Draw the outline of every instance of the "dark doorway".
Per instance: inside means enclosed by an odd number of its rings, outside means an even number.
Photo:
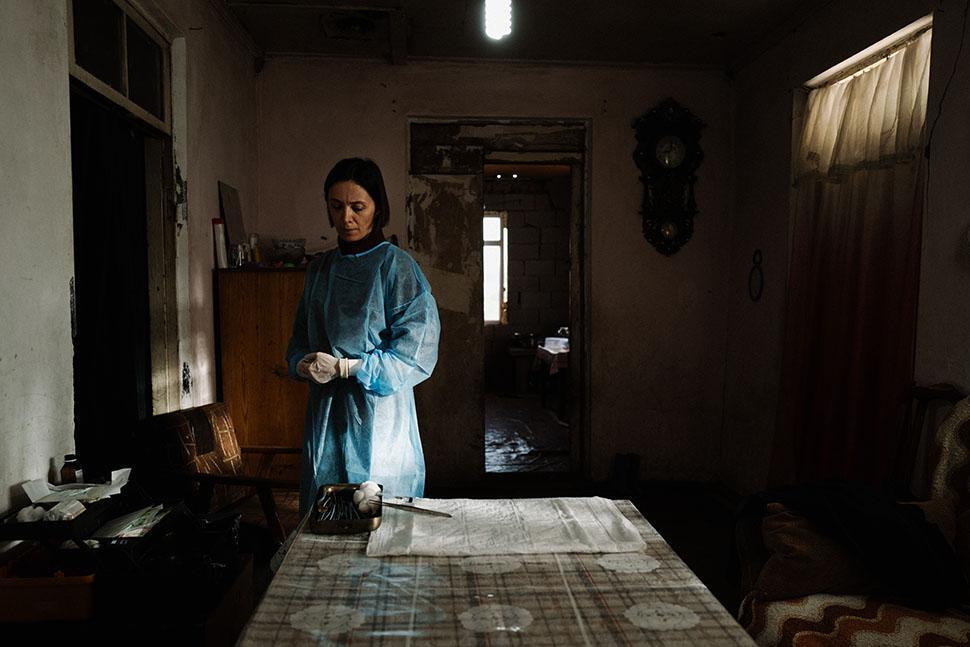
[[[486,473],[533,472],[569,472],[570,465],[569,325],[570,321],[570,255],[572,170],[569,164],[491,163],[486,157],[484,186],[483,263],[485,298],[485,466]]]
[[[71,125],[75,278],[74,283],[74,350],[75,436],[77,452],[85,470],[85,480],[104,478],[113,469],[131,464],[131,436],[137,422],[152,414],[145,157],[146,130],[130,117],[73,87],[71,94]]]
[[[583,433],[588,427],[588,367],[587,344],[588,298],[587,250],[583,242],[588,220],[586,158],[589,142],[589,124],[581,121],[543,120],[417,120],[410,122],[407,246],[432,284],[441,320],[441,339],[438,362],[433,376],[414,391],[427,463],[427,488],[437,492],[487,484],[494,488],[516,480],[516,475],[488,469],[486,451],[486,412],[490,397],[486,388],[486,322],[496,318],[495,307],[486,314],[483,296],[486,289],[484,265],[495,261],[494,232],[485,237],[485,185],[492,165],[557,166],[568,172],[568,258],[561,259],[560,278],[568,279],[568,321],[561,310],[553,330],[568,326],[571,358],[568,379],[561,382],[563,391],[549,389],[547,406],[567,425],[549,420],[567,433],[566,470],[553,470],[565,482],[588,475],[588,437]],[[556,406],[568,397],[565,411]],[[535,340],[541,334],[537,324]]]

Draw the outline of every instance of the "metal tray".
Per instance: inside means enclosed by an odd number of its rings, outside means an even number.
[[[382,519],[380,507],[376,514],[358,519],[342,520],[327,520],[319,519],[320,513],[319,509],[315,506],[307,529],[316,534],[351,534],[375,531],[380,525]],[[359,484],[341,483],[337,484],[328,484],[320,486],[317,493],[316,499],[317,503],[326,496],[344,492],[348,492],[348,496],[352,496],[352,492],[358,489]]]

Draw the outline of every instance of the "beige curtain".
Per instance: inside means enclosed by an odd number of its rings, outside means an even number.
[[[883,486],[890,477],[900,441],[903,408],[912,372],[922,206],[922,150],[928,86],[931,31],[926,31],[886,58],[849,78],[811,92],[795,166],[796,181],[793,238],[780,406],[773,453],[772,480],[776,484],[832,478],[860,480]]]
[[[884,168],[919,156],[925,119],[929,74],[931,30],[927,30],[884,60],[844,80],[813,90],[810,95],[796,165],[796,176],[802,185],[813,178],[826,177],[837,181],[853,171],[862,168]]]

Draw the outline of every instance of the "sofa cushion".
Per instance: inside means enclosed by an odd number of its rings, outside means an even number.
[[[952,611],[941,613],[922,611],[890,603],[871,596],[843,596],[820,594],[779,601],[764,601],[748,596],[742,603],[739,621],[760,647],[790,646],[795,647],[816,647],[823,645],[846,647],[854,646],[923,645],[970,645],[970,616]]]
[[[935,436],[934,461],[931,489],[931,498],[949,501],[958,515],[970,507],[970,396],[956,403],[953,408],[937,429]]]
[[[842,544],[821,532],[806,518],[789,510],[780,504],[772,503],[767,506],[767,513],[762,522],[762,540],[770,554],[754,583],[753,594],[760,600],[777,600],[824,592],[859,593],[871,590],[870,580],[862,563]]]

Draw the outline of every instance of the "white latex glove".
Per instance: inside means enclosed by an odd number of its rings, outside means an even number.
[[[359,370],[361,360],[357,359],[340,358],[338,363],[339,373],[341,378],[348,378],[357,374]]]
[[[320,384],[328,383],[338,376],[338,359],[335,357],[326,353],[318,352],[306,354],[296,368],[298,373]]]
[[[298,363],[297,370],[299,374],[320,384],[328,383],[337,377],[348,378],[356,374],[359,370],[360,359],[337,358],[327,353],[317,352],[308,354]]]

